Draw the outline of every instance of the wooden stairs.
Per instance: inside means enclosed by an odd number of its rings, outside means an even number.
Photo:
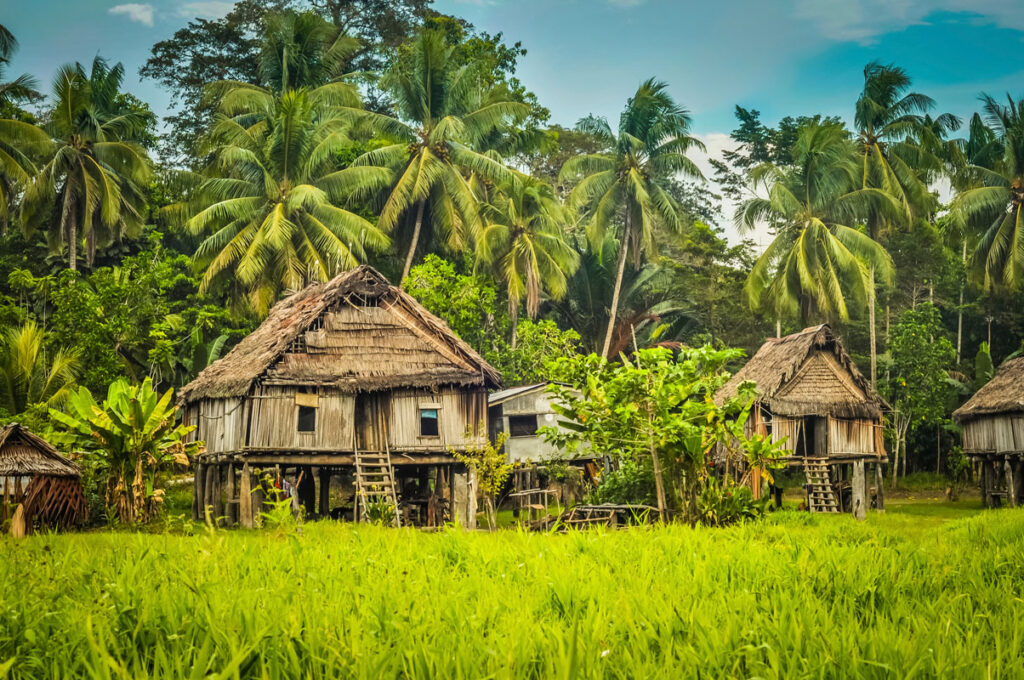
[[[367,512],[369,503],[385,501],[391,504],[394,509],[394,527],[401,525],[394,471],[388,450],[380,451],[361,451],[356,448],[355,455],[356,470],[355,487],[359,516],[362,521],[368,520]]]
[[[804,462],[804,467],[807,483],[808,510],[812,512],[827,513],[839,513],[837,500],[830,479],[829,466],[824,458],[805,457]]]

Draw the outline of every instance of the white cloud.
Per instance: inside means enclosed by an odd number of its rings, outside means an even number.
[[[235,2],[227,0],[198,0],[200,1],[185,3],[179,7],[178,12],[180,16],[201,18],[206,19],[219,19],[228,13],[234,6]]]
[[[112,15],[124,15],[130,20],[151,27],[154,25],[154,7],[150,4],[129,3],[113,6],[107,12]]]
[[[869,44],[882,34],[917,24],[926,23],[929,16],[939,12],[963,13],[977,15],[980,19],[1005,28],[1024,30],[1024,4],[1017,0],[797,0],[795,10],[796,17],[813,22],[824,38]]]
[[[716,193],[720,193],[720,187],[714,179],[714,169],[711,163],[711,159],[724,160],[724,151],[734,149],[739,145],[725,132],[712,132],[694,135],[706,146],[706,152],[693,151],[690,156],[706,178],[708,188]],[[758,251],[762,250],[773,240],[766,224],[756,225],[753,231],[741,235],[734,222],[735,211],[739,205],[723,195],[722,204],[722,218],[719,225],[724,231],[726,236],[731,243],[738,243],[744,239],[751,239],[756,245]]]

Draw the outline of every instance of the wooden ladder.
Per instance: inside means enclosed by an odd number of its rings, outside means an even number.
[[[401,526],[401,522],[393,467],[391,462],[389,450],[379,451],[361,451],[357,448],[355,452],[356,474],[356,492],[361,518],[366,521],[368,501],[376,501],[385,500],[391,503],[395,513],[394,526]]]
[[[829,513],[838,513],[838,503],[830,479],[829,469],[826,459],[806,457],[804,461],[804,468],[808,487],[808,508],[810,512]]]

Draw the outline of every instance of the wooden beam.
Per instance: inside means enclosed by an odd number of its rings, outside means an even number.
[[[217,484],[216,479],[219,473],[217,465],[208,464],[204,466],[204,489],[203,512],[203,520],[215,521],[218,508],[217,498],[218,498],[215,488]]]
[[[1014,466],[1008,457],[1004,457],[1004,471],[1006,482],[1006,493],[1007,503],[1009,507],[1016,507],[1018,503],[1016,481],[1014,473]]]
[[[866,488],[865,477],[865,466],[864,461],[858,461],[853,464],[853,473],[851,483],[851,495],[852,513],[855,519],[862,520],[866,518],[866,503],[865,492]]]
[[[193,465],[194,475],[193,488],[192,521],[198,521],[202,520],[202,514],[201,510],[203,501],[203,476],[204,472],[202,463],[194,462]]]

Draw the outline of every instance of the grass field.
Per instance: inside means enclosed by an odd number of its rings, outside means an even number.
[[[1024,510],[979,511],[975,502],[945,503],[926,497],[892,498],[889,511],[858,524],[850,518],[780,511],[763,523],[716,530],[679,527],[547,536],[516,531],[431,533],[323,523],[263,532],[203,531],[197,535],[109,533],[49,536],[0,543],[0,677],[264,677],[268,678],[395,677],[616,677],[620,678],[737,677],[796,678],[875,677],[1007,678],[1024,676],[1024,558]]]

